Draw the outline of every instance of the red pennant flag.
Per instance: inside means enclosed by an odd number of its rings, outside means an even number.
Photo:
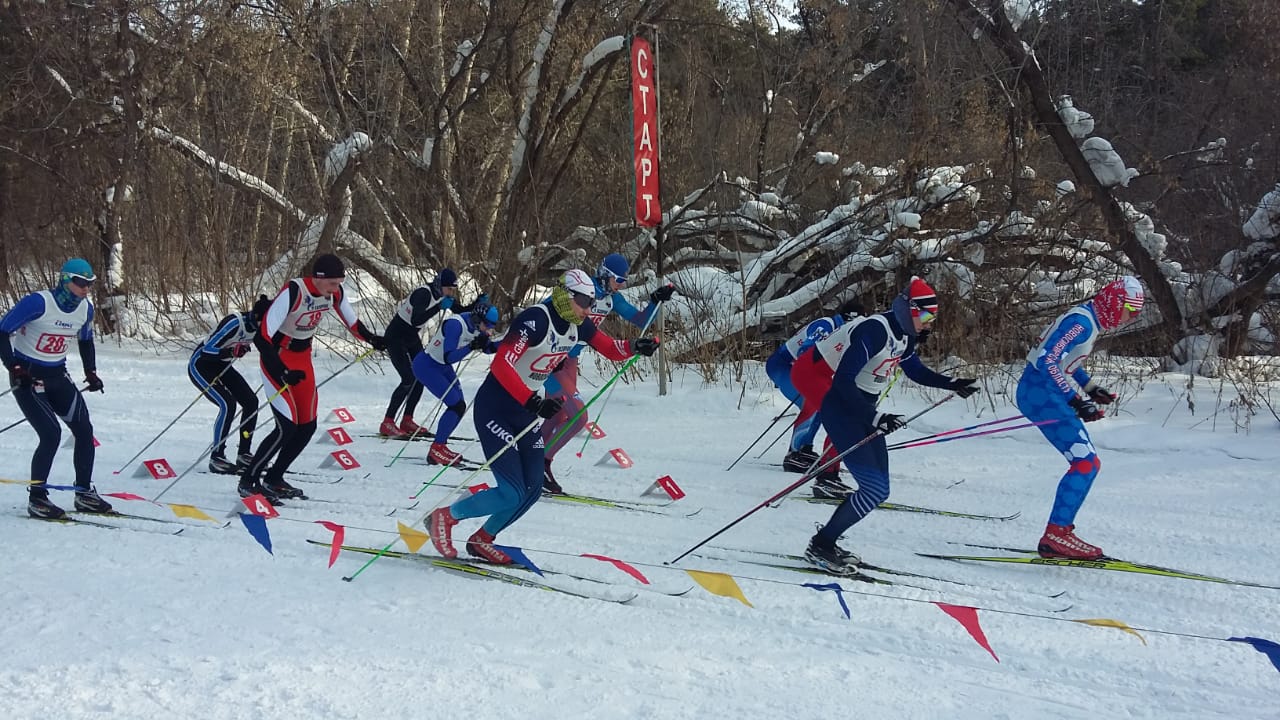
[[[345,535],[345,526],[329,521],[320,520],[315,522],[330,530],[333,534],[328,565],[329,569],[333,566],[341,551]]]
[[[116,498],[124,500],[135,501],[148,501],[147,498],[131,493],[120,492],[118,493],[103,493],[104,496]]]
[[[987,651],[996,661],[1000,662],[990,645],[980,625],[976,608],[964,606],[957,606],[939,602],[934,602],[938,607],[961,624],[979,645]]]
[[[615,567],[631,576],[641,583],[646,585],[650,584],[646,577],[637,569],[631,565],[620,560],[601,555],[591,554],[581,554],[582,557],[599,560],[613,564]]]

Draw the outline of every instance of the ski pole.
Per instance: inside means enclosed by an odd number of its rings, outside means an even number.
[[[969,439],[997,433],[1009,432],[1014,430],[1041,426],[1056,423],[1058,419],[1053,418],[1045,420],[1020,424],[1008,427],[996,428],[980,432],[961,435],[954,435],[941,438],[937,438],[904,444],[900,444],[888,449],[893,450],[908,449],[957,440]]]
[[[460,381],[460,374],[474,357],[474,353],[466,358],[456,374],[454,379],[438,399],[439,401],[435,410],[426,425],[419,425],[404,443],[404,445],[386,465],[385,467],[391,467],[401,456],[410,443],[415,440],[421,431],[425,428],[434,425],[436,418],[444,404],[444,398]]]
[[[663,302],[659,302],[655,310],[646,321],[640,330],[640,335],[643,336],[661,311]],[[597,424],[612,395],[613,389],[611,388],[600,408],[596,418]],[[579,451],[575,454],[578,458],[582,457],[587,445],[592,438],[591,433],[588,432]]]
[[[467,483],[480,473],[488,469],[492,463],[510,449],[516,446],[521,439],[541,423],[542,418],[535,416],[535,418],[501,448],[467,476],[455,491],[454,495],[467,488]],[[345,581],[351,582],[388,551],[401,538],[397,537],[385,546],[352,574],[341,578]],[[443,500],[425,513],[414,525],[421,524],[429,517],[432,511],[444,504]],[[446,496],[445,501],[449,500],[453,495]]]
[[[901,375],[901,370],[897,369],[890,381],[889,385],[882,391],[878,398],[877,403],[882,402],[888,394]],[[760,454],[756,456],[756,460],[762,457],[786,434],[785,428]]]
[[[967,432],[976,429],[1004,423],[1024,418],[1024,415],[1017,415],[985,422],[965,427],[932,434],[909,440],[905,440],[888,447],[891,450],[904,445],[911,444],[940,437]]]
[[[187,468],[180,473],[150,501],[155,502],[172,488],[178,482],[187,475],[206,457],[210,454],[217,445],[217,440],[208,446]],[[235,429],[236,434],[250,423],[255,421],[257,416],[264,407],[271,407],[274,400],[278,398],[292,386],[284,385],[266,400],[267,402],[246,418]],[[371,348],[362,354],[358,355],[323,381],[316,385],[316,390],[323,386],[356,363],[373,353],[375,349]]]
[[[14,387],[10,387],[10,388],[2,392],[0,392],[0,397],[4,397],[14,391]]]
[[[112,475],[118,475],[138,458],[180,419],[197,403],[209,393],[203,388],[194,400],[154,437],[118,469],[113,471]],[[226,372],[232,368],[233,364],[229,362],[224,369],[211,381],[208,383],[211,388]]]
[[[787,416],[790,409],[795,406],[795,402],[791,401],[778,415],[774,417],[769,425],[765,429],[729,466],[725,468],[725,471],[729,471],[774,427],[778,421]]]
[[[883,430],[877,429],[847,449],[825,462],[817,463],[799,479],[764,501],[758,504],[731,522],[665,564],[672,565],[736,525],[761,509],[783,498],[834,464],[838,464],[845,456],[876,438],[885,435]],[[953,392],[908,418],[903,422],[904,426],[956,396]]]

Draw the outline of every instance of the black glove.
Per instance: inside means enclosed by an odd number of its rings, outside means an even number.
[[[525,409],[545,419],[549,419],[559,412],[563,404],[562,400],[555,398],[543,398],[535,392],[524,404]]]
[[[380,352],[386,350],[388,346],[384,337],[380,335],[371,334],[366,337],[366,341],[370,344],[373,349]]]
[[[90,392],[104,392],[104,384],[95,371],[91,370],[86,372],[85,382],[87,383],[86,390]]]
[[[904,427],[906,423],[902,415],[886,413],[877,413],[873,424],[877,430],[886,435]]]
[[[966,398],[976,393],[981,389],[977,380],[973,378],[953,378],[948,385],[948,389],[953,390],[960,398]]]
[[[31,371],[27,370],[26,365],[15,365],[9,368],[9,387],[15,388],[18,387],[29,387],[34,381],[31,376]]]
[[[649,295],[650,299],[654,304],[669,301],[676,290],[672,284],[668,284],[658,288]]]
[[[634,353],[648,357],[653,355],[657,350],[660,344],[659,340],[655,338],[639,338],[631,342],[631,347]]]
[[[1105,413],[1099,409],[1097,405],[1093,402],[1077,396],[1073,398],[1069,401],[1069,405],[1075,410],[1078,417],[1085,422],[1091,422],[1099,420],[1105,417]]]
[[[279,378],[281,384],[290,386],[299,384],[305,380],[307,376],[305,371],[298,369],[286,369],[281,374]]]
[[[473,338],[469,345],[469,349],[473,351],[483,351],[487,348],[489,341],[488,335],[480,334]]]
[[[249,352],[249,344],[237,344],[232,348],[232,353],[235,358],[242,358]]]
[[[1087,390],[1088,397],[1095,403],[1099,405],[1110,405],[1118,399],[1117,395],[1100,386],[1096,386]]]
[[[917,332],[916,337],[916,341],[917,349],[922,348],[931,334],[931,329],[925,328]]]

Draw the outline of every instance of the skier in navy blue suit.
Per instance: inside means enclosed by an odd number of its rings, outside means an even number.
[[[95,454],[93,430],[88,409],[80,391],[72,381],[65,365],[72,342],[76,344],[83,368],[88,391],[102,392],[105,386],[96,373],[96,351],[92,332],[93,306],[87,297],[96,278],[88,261],[74,257],[62,265],[59,283],[54,288],[26,295],[0,319],[0,358],[8,372],[13,395],[24,415],[40,439],[32,458],[28,506],[29,516],[42,519],[56,519],[64,516],[64,511],[49,499],[46,485],[61,436],[59,420],[66,424],[74,436],[75,507],[79,512],[110,513],[113,508],[100,497],[91,483]]]
[[[836,544],[840,536],[889,497],[890,487],[885,435],[904,426],[903,416],[877,411],[879,396],[899,365],[907,377],[925,386],[949,389],[964,398],[980,390],[976,379],[948,377],[928,369],[916,354],[917,335],[932,323],[937,313],[937,298],[932,288],[918,277],[913,277],[907,289],[895,299],[889,312],[873,315],[856,324],[850,323],[815,345],[813,352],[835,373],[821,406],[822,424],[828,435],[822,463],[833,462],[836,456],[871,438],[842,458],[859,488],[849,493],[834,512],[830,520],[814,535],[805,552],[806,560],[836,575],[856,575],[859,558]]]
[[[497,344],[489,336],[499,321],[499,313],[496,307],[478,304],[472,310],[446,319],[425,349],[414,358],[413,371],[418,381],[445,405],[445,409],[439,419],[428,457],[429,463],[451,465],[459,461],[462,456],[448,447],[448,442],[466,410],[463,392],[453,366],[473,351],[489,354],[496,352]]]
[[[861,315],[863,310],[860,304],[853,300],[845,302],[833,315],[819,318],[809,323],[794,334],[766,360],[766,374],[787,399],[798,408],[803,408],[803,397],[791,381],[791,371],[796,359],[804,352],[847,322]],[[805,472],[818,457],[812,447],[820,422],[820,415],[815,412],[802,422],[797,422],[794,427],[789,450],[783,461],[783,469],[794,472]]]
[[[539,418],[548,419],[560,411],[561,401],[539,394],[550,375],[578,342],[586,343],[612,361],[622,361],[637,353],[648,356],[657,350],[658,340],[643,338],[628,342],[611,338],[586,319],[594,301],[593,284],[584,271],[569,270],[548,300],[529,307],[516,316],[474,401],[474,423],[497,485],[432,511],[425,520],[432,543],[440,554],[451,559],[457,555],[451,539],[452,529],[460,520],[488,516],[482,527],[469,537],[466,546],[467,553],[497,564],[511,564],[511,557],[493,544],[496,535],[521,517],[541,496],[543,473],[544,441],[534,426]]]
[[[203,395],[219,409],[214,425],[214,443],[208,466],[211,472],[223,474],[238,474],[244,471],[252,460],[251,447],[259,404],[255,393],[243,376],[233,366],[233,362],[248,353],[263,317],[271,304],[270,299],[263,295],[258,298],[250,312],[230,314],[224,317],[206,339],[195,349],[188,363],[188,376]],[[240,408],[241,426],[238,435],[238,448],[235,463],[225,457],[226,440],[232,429],[237,407]]]
[[[546,447],[544,466],[544,489],[551,494],[562,494],[563,490],[552,473],[551,466],[558,452],[584,429],[589,420],[587,412],[583,411],[584,403],[577,389],[578,359],[585,345],[581,343],[570,351],[563,364],[552,375],[546,384],[546,396],[562,400],[562,410],[544,424],[541,431]],[[613,253],[603,259],[592,282],[595,300],[588,313],[589,320],[599,327],[610,314],[616,314],[639,329],[648,327],[662,302],[669,300],[674,292],[672,284],[665,285],[650,293],[648,306],[642,311],[630,304],[620,292],[628,281],[629,263],[621,254]],[[571,426],[565,426],[576,416]]]
[[[1075,518],[1100,468],[1100,460],[1083,423],[1097,421],[1105,416],[1098,406],[1111,404],[1117,397],[1091,379],[1084,365],[1101,330],[1110,330],[1130,322],[1138,316],[1144,304],[1144,289],[1135,277],[1125,276],[1106,286],[1091,300],[1071,309],[1056,319],[1044,332],[1039,343],[1030,353],[1016,392],[1017,406],[1028,420],[1041,423],[1038,427],[1044,436],[1068,460],[1068,469],[1060,481],[1046,528],[1038,544],[1038,552],[1043,557],[1094,560],[1103,556],[1103,550],[1075,536]]]

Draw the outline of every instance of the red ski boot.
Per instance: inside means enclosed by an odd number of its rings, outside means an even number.
[[[379,434],[387,438],[396,439],[405,438],[408,434],[402,431],[397,425],[393,418],[387,417],[382,422],[379,428]]]
[[[1088,543],[1077,537],[1074,533],[1074,525],[1065,526],[1052,524],[1048,524],[1044,534],[1038,543],[1038,554],[1044,558],[1057,558],[1083,560],[1097,560],[1104,556],[1102,549]]]
[[[451,450],[448,446],[442,443],[432,443],[429,450],[428,459],[429,464],[455,465],[462,458],[461,454]]]
[[[431,542],[435,548],[443,557],[452,559],[457,557],[457,552],[452,543],[451,530],[459,522],[451,515],[450,508],[446,506],[432,510],[425,522]]]
[[[426,429],[417,424],[411,416],[407,415],[402,418],[398,427],[404,434],[416,437],[422,436],[427,433]]]
[[[513,562],[511,557],[493,545],[494,537],[482,528],[471,535],[465,548],[468,554],[493,564],[502,565],[509,565]]]

